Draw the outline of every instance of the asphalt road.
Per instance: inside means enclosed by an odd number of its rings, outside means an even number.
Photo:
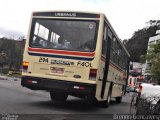
[[[50,97],[48,92],[42,91],[33,91],[23,87],[20,84],[20,79],[14,79],[8,78],[8,80],[4,80],[0,79],[0,115],[1,113],[0,119],[4,120],[9,117],[10,119],[21,120],[31,120],[29,119],[35,120],[33,119],[40,120],[82,120],[82,119],[86,120],[93,119],[97,120],[109,119],[113,119],[114,115],[117,114],[129,114],[129,110],[131,98],[131,94],[126,94],[126,95],[123,99],[122,103],[119,104],[115,103],[114,98],[111,102],[111,105],[107,108],[102,108],[98,106],[92,105],[89,101],[70,96],[69,97],[65,103],[55,103],[50,100]]]

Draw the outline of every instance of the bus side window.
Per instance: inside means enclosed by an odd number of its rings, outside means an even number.
[[[110,58],[113,63],[115,60],[115,43],[116,39],[113,35],[111,42],[111,51]]]
[[[109,28],[107,29],[106,25],[104,28],[104,36],[102,46],[102,53],[106,58],[107,48],[107,40],[110,40],[112,43],[112,33],[110,29]],[[110,49],[110,51],[111,51],[111,50]]]
[[[107,48],[107,27],[105,25],[103,35],[102,48],[102,55],[106,56]]]
[[[110,29],[108,29],[107,38],[108,36],[107,40],[111,42],[107,44],[110,44],[109,51],[107,51],[111,53],[108,55],[110,55],[110,59],[112,59],[112,54],[111,56],[112,52],[112,48],[113,40],[112,42],[113,35]]]
[[[107,40],[103,40],[102,47],[102,53],[106,58],[107,46]]]

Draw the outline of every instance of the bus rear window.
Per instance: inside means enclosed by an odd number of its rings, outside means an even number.
[[[30,38],[30,47],[40,48],[49,49],[69,50],[74,51],[84,51],[88,52],[96,50],[95,49],[96,44],[97,22],[95,21],[83,21],[75,20],[77,21],[69,20],[62,20],[44,19],[33,19],[32,26],[32,28]]]

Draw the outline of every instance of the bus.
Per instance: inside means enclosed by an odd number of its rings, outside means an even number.
[[[70,95],[82,98],[86,98],[90,100],[95,100],[103,106],[106,107],[109,105],[111,98],[115,98],[116,102],[120,103],[124,94],[127,83],[129,66],[129,54],[119,38],[112,27],[105,15],[101,13],[78,12],[68,11],[39,11],[32,13],[30,25],[28,35],[25,46],[23,57],[23,68],[21,84],[23,86],[33,90],[44,90],[49,91],[51,100],[65,102],[69,94]]]

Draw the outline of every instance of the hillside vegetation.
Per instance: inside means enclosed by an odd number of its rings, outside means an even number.
[[[130,54],[131,58],[131,61],[135,62],[139,62],[140,60],[140,56],[146,54],[148,45],[149,38],[155,35],[156,31],[156,30],[160,29],[160,20],[152,20],[148,22],[147,21],[148,27],[142,28],[144,29],[139,29],[139,30],[134,32],[133,36],[129,39],[127,41],[125,45]]]
[[[6,72],[10,70],[20,70],[22,63],[22,58],[24,47],[25,41],[21,40],[23,41],[18,41],[5,38],[0,38],[0,64],[1,72],[3,72],[5,71],[1,71],[4,70],[6,71],[4,72]]]

